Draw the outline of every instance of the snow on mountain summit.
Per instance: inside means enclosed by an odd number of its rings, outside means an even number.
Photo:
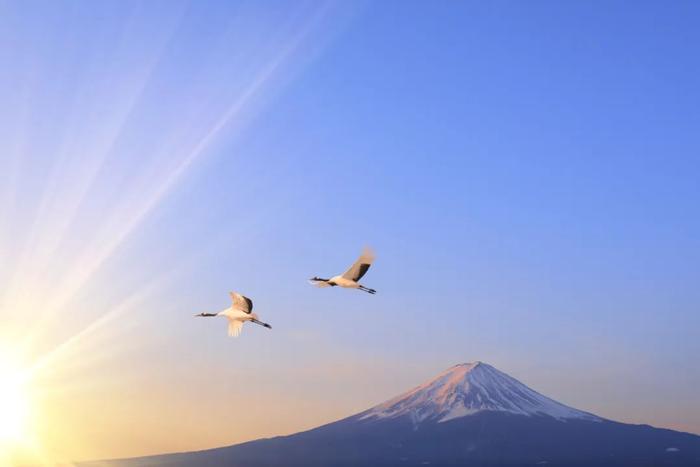
[[[359,419],[378,419],[408,416],[416,423],[428,420],[442,422],[466,416],[483,411],[497,411],[529,416],[544,415],[560,419],[583,419],[600,422],[600,417],[561,404],[534,391],[517,380],[487,364],[478,361],[454,366],[431,380],[399,396],[374,407],[359,415]]]

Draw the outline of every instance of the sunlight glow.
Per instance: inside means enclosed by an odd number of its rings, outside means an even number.
[[[67,12],[62,18],[74,26],[75,35],[55,48],[33,30],[39,24],[61,36],[65,26],[42,18],[13,26],[16,33],[31,40],[26,53],[32,60],[23,60],[8,80],[23,87],[12,102],[20,117],[13,118],[0,139],[0,172],[9,175],[0,187],[0,218],[7,227],[0,232],[0,277],[4,284],[0,293],[0,466],[13,465],[67,463],[77,459],[103,456],[120,443],[106,437],[83,442],[95,416],[93,411],[72,411],[64,407],[92,404],[117,386],[96,362],[128,355],[135,347],[152,344],[139,339],[119,340],[126,330],[137,329],[149,296],[177,273],[175,268],[155,272],[149,279],[130,279],[131,273],[122,270],[131,249],[147,244],[135,234],[145,232],[156,211],[194,169],[198,162],[217,151],[216,144],[236,137],[309,60],[335,29],[327,22],[336,10],[333,4],[310,3],[279,13],[241,6],[225,8],[227,21],[217,22],[205,39],[195,32],[200,21],[191,22],[192,8],[125,8],[109,23],[114,33],[104,33],[83,22],[82,14]],[[202,246],[192,250],[192,257],[202,254]],[[56,109],[57,117],[45,109]]]
[[[12,444],[24,441],[27,435],[30,408],[24,380],[23,373],[19,368],[0,358],[0,415],[0,446],[8,444]]]

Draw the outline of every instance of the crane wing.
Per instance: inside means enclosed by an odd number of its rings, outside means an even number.
[[[236,337],[240,335],[244,322],[242,321],[232,319],[228,319],[228,335],[234,337]]]
[[[253,303],[251,299],[235,292],[230,292],[230,296],[232,300],[232,308],[242,311],[245,313],[250,314],[253,309]]]
[[[344,273],[342,275],[343,278],[351,280],[357,282],[363,277],[370,267],[375,257],[374,252],[366,246],[362,253],[355,263]]]

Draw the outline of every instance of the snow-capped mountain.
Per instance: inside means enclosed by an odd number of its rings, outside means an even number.
[[[304,432],[204,451],[156,456],[136,459],[80,464],[97,467],[207,466],[258,467],[362,467],[481,466],[508,466],[627,467],[700,466],[700,436],[642,425],[618,423],[566,406],[540,394],[504,373],[484,363],[478,362],[454,366],[425,383],[399,396],[353,416]]]
[[[382,418],[393,418],[407,416],[417,423],[427,420],[442,422],[484,411],[496,411],[528,416],[546,415],[559,419],[580,419],[600,421],[599,417],[561,404],[536,392],[515,379],[487,364],[479,362],[456,365],[429,381],[399,396],[381,404],[360,415],[361,419]]]

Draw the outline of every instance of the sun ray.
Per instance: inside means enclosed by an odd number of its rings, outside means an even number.
[[[124,345],[108,349],[100,345],[119,319],[135,311],[147,296],[172,277],[171,271],[161,274],[151,282],[140,284],[125,297],[108,298],[109,308],[99,310],[71,309],[84,292],[92,293],[107,265],[150,218],[156,210],[206,156],[214,154],[214,144],[239,134],[311,55],[309,48],[319,48],[318,31],[333,10],[331,3],[307,4],[287,18],[276,35],[259,36],[261,54],[248,52],[252,58],[235,94],[213,95],[216,106],[203,104],[200,112],[210,111],[211,118],[188,134],[186,125],[193,123],[191,116],[168,126],[169,140],[153,154],[145,154],[144,164],[150,171],[127,173],[118,196],[109,197],[110,192],[101,185],[109,176],[109,169],[121,155],[120,139],[131,134],[139,113],[154,102],[143,103],[153,82],[158,81],[158,74],[177,27],[162,35],[160,45],[140,63],[139,73],[128,86],[103,101],[76,110],[52,131],[66,133],[57,137],[52,167],[38,174],[29,173],[33,183],[41,182],[41,189],[26,200],[22,185],[28,173],[21,158],[27,153],[40,160],[33,147],[15,134],[13,156],[9,162],[15,180],[2,192],[2,219],[9,219],[18,200],[33,202],[26,217],[21,220],[22,236],[1,238],[3,250],[14,249],[11,272],[0,294],[0,312],[15,327],[2,329],[12,338],[15,347],[24,349],[33,356],[22,372],[21,384],[0,372],[0,397],[4,395],[14,412],[0,404],[0,411],[9,414],[0,426],[0,438],[21,436],[23,441],[13,440],[35,462],[43,464],[67,457],[59,453],[46,451],[39,440],[32,437],[22,420],[31,418],[31,402],[19,388],[46,385],[57,390],[62,370],[75,371],[76,363],[95,362],[109,353],[123,351]],[[84,221],[94,214],[86,205],[95,195],[107,198],[105,215]],[[59,320],[68,313],[74,317],[85,312],[77,321],[82,324],[63,325]],[[28,121],[35,110],[27,104],[23,109]],[[91,89],[81,91],[81,99],[91,101]],[[110,78],[92,86],[105,86],[121,77]],[[101,104],[111,110],[102,116],[98,111]],[[225,56],[226,42],[223,47],[214,57]],[[37,90],[27,85],[28,95]],[[87,117],[88,123],[81,122],[79,116]],[[154,172],[158,177],[146,180]],[[80,231],[87,225],[92,230]]]
[[[26,297],[26,289],[34,284],[43,271],[47,258],[54,256],[63,239],[70,234],[70,227],[78,212],[80,206],[104,165],[109,154],[147,86],[164,48],[172,38],[176,27],[182,18],[183,9],[157,42],[153,52],[146,56],[139,68],[139,77],[129,79],[131,86],[111,107],[110,118],[102,116],[94,126],[99,129],[100,138],[91,137],[86,149],[84,132],[73,131],[72,142],[63,144],[55,156],[60,159],[70,156],[74,163],[53,176],[47,181],[46,193],[41,199],[32,225],[28,229],[23,250],[13,270],[13,274],[2,291],[5,303],[17,303]],[[67,178],[68,174],[73,182],[69,185],[59,183],[59,177]],[[17,155],[13,159],[19,161],[21,156]],[[110,86],[107,81],[103,86]]]
[[[56,315],[63,308],[138,227],[164,198],[172,190],[194,163],[204,155],[209,147],[225,128],[231,133],[239,132],[242,124],[248,116],[244,116],[243,112],[252,105],[253,101],[280,71],[281,66],[292,57],[313,29],[328,13],[327,9],[318,9],[311,17],[306,19],[304,23],[268,63],[263,68],[212,126],[188,152],[179,161],[171,171],[163,176],[160,183],[153,189],[147,199],[140,204],[132,207],[125,220],[122,220],[117,228],[111,231],[111,235],[101,241],[97,250],[86,252],[83,256],[89,259],[79,262],[80,267],[75,269],[73,273],[66,276],[58,292],[42,303],[43,314],[47,320]],[[233,122],[238,122],[238,126],[230,127]]]

